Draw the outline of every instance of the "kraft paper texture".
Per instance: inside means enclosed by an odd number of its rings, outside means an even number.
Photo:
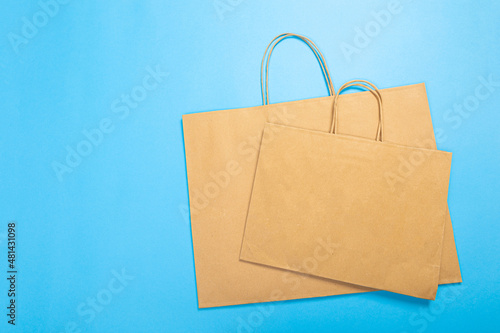
[[[263,130],[266,122],[328,133],[332,117],[333,97],[325,97],[270,105],[183,115],[183,126],[188,180],[191,223],[195,262],[198,302],[200,308],[365,292],[371,289],[282,270],[239,260],[245,225]],[[384,141],[411,147],[436,149],[433,129],[424,83],[380,90],[384,101]],[[339,115],[339,133],[375,140],[378,117],[375,112],[366,112],[366,108],[376,108],[376,102],[369,91],[339,96],[342,111]],[[450,216],[447,212],[443,243],[439,284],[462,282]],[[411,172],[413,166],[402,164],[399,174],[403,176]],[[400,178],[394,178],[394,186],[400,185]]]
[[[433,300],[437,291],[441,259],[441,254],[452,153],[397,145],[383,142],[268,124],[264,131],[248,215],[240,259],[326,278]],[[414,170],[403,177],[397,175],[403,162],[414,165]],[[401,184],[394,185],[393,177],[401,177]],[[325,244],[321,256],[316,248]]]

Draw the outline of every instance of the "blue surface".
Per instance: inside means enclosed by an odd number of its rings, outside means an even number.
[[[500,3],[496,1],[415,1],[401,0],[394,14],[377,27],[373,12],[395,8],[386,1],[245,1],[233,0],[157,1],[70,1],[44,17],[37,1],[6,1],[0,13],[0,97],[1,103],[0,140],[0,279],[0,332],[232,332],[334,332],[377,331],[390,332],[497,331],[500,312],[500,256],[499,153],[500,143]],[[261,101],[259,79],[260,60],[268,41],[283,31],[304,34],[315,41],[326,57],[336,88],[351,78],[367,78],[382,88],[425,82],[440,149],[454,152],[449,201],[464,283],[440,288],[435,303],[384,292],[199,310],[197,306],[191,232],[184,210],[188,202],[181,115],[187,113],[259,105]],[[289,39],[278,47],[271,62],[271,103],[327,95],[317,62],[303,44]],[[10,220],[17,221],[18,287],[16,328],[7,325],[6,228]],[[67,149],[78,149],[89,155],[69,161],[59,179],[53,165],[66,163]],[[128,106],[121,98],[133,92],[141,102]],[[489,90],[477,87],[490,76],[498,83]],[[371,29],[369,40],[356,39],[357,29]],[[166,74],[150,80],[147,72],[157,68]],[[96,145],[88,146],[83,130],[91,131]],[[466,104],[461,115],[453,107]],[[29,29],[34,17],[40,27]],[[100,138],[94,129],[107,130]],[[124,270],[125,278],[115,279]],[[142,89],[144,79],[149,90]]]

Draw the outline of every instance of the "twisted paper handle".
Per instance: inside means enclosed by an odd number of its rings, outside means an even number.
[[[333,106],[333,111],[332,122],[330,132],[334,134],[337,132],[338,124],[338,106],[337,108],[338,101],[338,97],[342,91],[350,87],[357,86],[362,87],[370,91],[377,98],[379,109],[379,122],[378,124],[376,140],[381,141],[383,140],[383,108],[382,97],[377,87],[373,84],[365,80],[353,80],[344,84],[339,90],[335,96]]]
[[[309,46],[314,53],[317,59],[320,64],[323,74],[327,83],[327,87],[329,91],[329,95],[333,96],[335,93],[332,82],[330,76],[329,71],[324,58],[322,54],[314,43],[309,39],[303,36],[291,33],[285,33],[279,35],[273,39],[266,49],[261,64],[261,89],[263,104],[268,106],[269,102],[269,89],[268,85],[269,77],[269,63],[271,55],[275,47],[283,40],[287,38],[297,38],[301,40]]]

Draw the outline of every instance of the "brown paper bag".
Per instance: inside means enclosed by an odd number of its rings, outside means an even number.
[[[189,192],[191,223],[195,261],[198,302],[200,308],[363,292],[371,289],[326,280],[240,261],[239,256],[245,223],[257,161],[257,156],[264,126],[268,122],[314,130],[328,132],[332,114],[333,96],[247,108],[183,115],[183,124]],[[409,146],[436,148],[430,114],[424,84],[418,84],[380,90],[385,101],[385,140]],[[363,107],[375,103],[367,91],[338,97],[344,111],[339,117],[342,133],[361,137],[374,138],[374,128],[377,124],[375,115],[359,112]],[[442,256],[440,283],[460,282],[461,279],[451,222],[448,214]],[[283,34],[273,40],[274,45],[292,34]],[[322,63],[322,54],[310,43],[311,47]],[[330,90],[329,73],[325,68],[324,72]],[[267,103],[267,97],[263,92],[263,100]]]
[[[350,81],[338,91],[354,86],[362,86],[373,92],[379,103],[379,123],[376,141],[270,124],[266,124],[260,150],[241,252],[240,259],[274,267],[291,270],[358,285],[391,291],[421,298],[434,299],[437,292],[445,218],[447,211],[448,182],[451,164],[451,153],[383,142],[383,113],[382,100],[376,87],[364,81]],[[398,185],[394,184],[394,177],[403,177],[398,173],[402,163],[409,163],[415,167]],[[318,257],[317,244],[327,244],[320,263]],[[317,260],[308,266],[300,265],[313,258]],[[336,122],[334,117],[331,132],[335,133]],[[334,114],[338,113],[336,98],[334,102]]]

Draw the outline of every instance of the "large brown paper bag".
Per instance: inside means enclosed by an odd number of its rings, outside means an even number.
[[[421,298],[434,299],[438,285],[451,160],[451,153],[383,142],[383,113],[382,100],[376,87],[365,81],[351,81],[344,85],[338,93],[348,87],[361,86],[373,92],[379,103],[379,123],[376,141],[270,124],[266,124],[259,155],[240,258],[247,261],[369,287],[391,291]],[[398,168],[406,161],[415,166],[413,172],[407,174],[397,187],[393,181],[394,177],[400,177]],[[303,265],[312,256],[319,253],[315,248],[321,243],[328,244],[320,261]],[[331,132],[335,133],[337,122],[333,121]],[[339,112],[336,103],[337,97],[334,102],[334,114]]]
[[[255,171],[258,151],[265,123],[269,122],[328,132],[332,114],[333,100],[332,96],[326,97],[246,108],[183,115],[183,126],[189,190],[191,223],[195,261],[198,302],[200,308],[353,293],[372,290],[370,289],[326,280],[240,261],[239,255]],[[385,107],[386,140],[393,142],[416,147],[436,148],[425,88],[422,84],[380,90],[383,98],[387,100]],[[359,111],[365,105],[373,105],[373,98],[366,92],[339,96],[339,103],[345,111],[339,117],[343,133],[373,139],[376,119]],[[445,230],[440,278],[440,283],[453,283],[461,280],[451,221],[448,214]],[[275,38],[273,46],[292,34],[284,34]],[[329,72],[325,70],[325,77],[330,83]]]

